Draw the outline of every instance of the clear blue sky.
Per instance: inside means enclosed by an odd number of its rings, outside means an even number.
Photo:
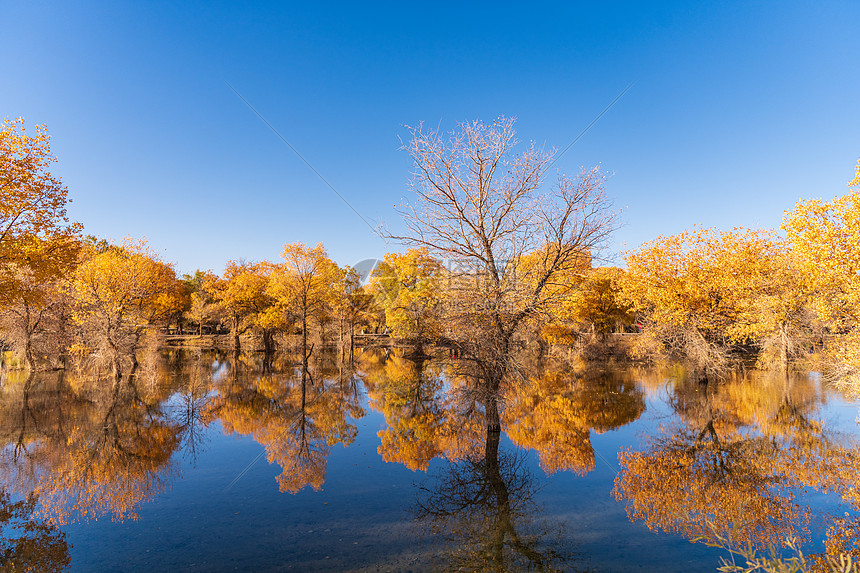
[[[406,198],[410,163],[399,142],[408,135],[403,125],[422,121],[451,129],[459,121],[516,115],[519,139],[564,149],[629,83],[635,85],[556,165],[567,174],[597,163],[613,175],[607,186],[625,220],[610,249],[617,251],[694,226],[779,226],[783,212],[801,198],[844,195],[860,152],[860,2],[606,2],[446,4],[285,3],[26,2],[0,1],[0,115],[49,125],[57,168],[71,192],[70,215],[93,234],[114,239],[143,236],[183,273],[206,267],[220,272],[228,259],[277,259],[284,242],[324,243],[335,260],[346,265],[396,249],[377,239],[359,218],[237,98],[224,81],[231,83],[364,216],[397,229],[400,223],[392,207]]]

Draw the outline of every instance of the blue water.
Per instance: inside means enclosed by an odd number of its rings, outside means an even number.
[[[474,539],[434,531],[416,517],[416,507],[422,495],[435,490],[456,463],[437,456],[426,471],[412,471],[400,463],[386,463],[378,452],[381,432],[388,424],[384,415],[369,407],[365,387],[359,383],[363,417],[347,419],[358,431],[352,444],[333,443],[325,461],[325,479],[319,492],[308,486],[294,494],[279,491],[277,479],[283,468],[267,461],[264,447],[247,434],[225,433],[219,419],[198,427],[202,438],[195,457],[178,450],[172,457],[175,471],[166,490],[137,506],[138,519],[116,520],[110,514],[88,519],[75,518],[61,527],[70,546],[71,571],[430,571],[442,569],[458,551],[468,555]],[[534,495],[528,503],[522,531],[548,531],[547,536],[536,535],[534,547],[565,556],[553,565],[557,570],[620,571],[715,571],[728,551],[693,542],[678,534],[651,531],[644,522],[629,520],[626,503],[617,501],[611,493],[619,470],[618,450],[646,448],[660,427],[679,423],[667,400],[668,393],[638,381],[636,387],[645,394],[645,411],[631,422],[603,433],[589,432],[595,456],[594,468],[585,475],[563,470],[548,474],[541,469],[537,451],[519,448],[503,433],[500,443],[500,457],[519,455],[523,463],[515,478],[523,478]],[[858,407],[851,401],[808,380],[806,394],[817,396],[808,414],[853,445]],[[810,494],[808,503],[842,509],[832,496]],[[822,550],[821,539],[812,539],[809,549]],[[815,537],[824,529],[820,524],[813,529]],[[468,515],[456,528],[471,523]]]

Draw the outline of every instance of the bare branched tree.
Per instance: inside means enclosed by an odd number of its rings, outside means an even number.
[[[479,121],[460,124],[457,130],[447,135],[418,126],[411,129],[412,139],[405,147],[415,163],[411,187],[416,199],[400,209],[408,230],[405,235],[391,237],[406,244],[427,247],[435,255],[449,260],[455,295],[449,300],[447,318],[450,341],[479,363],[488,381],[497,388],[510,364],[511,340],[526,320],[545,311],[554,300],[569,293],[597,250],[602,246],[615,225],[616,213],[604,193],[604,178],[597,168],[585,170],[572,179],[560,174],[554,186],[543,183],[554,160],[554,154],[532,144],[526,151],[515,152],[514,119],[501,117],[489,126]]]

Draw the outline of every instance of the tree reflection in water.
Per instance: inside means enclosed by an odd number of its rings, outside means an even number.
[[[669,401],[679,421],[651,438],[643,451],[627,451],[620,454],[621,469],[613,489],[616,499],[627,503],[630,520],[641,520],[652,530],[678,533],[686,537],[735,550],[751,546],[761,549],[783,547],[787,540],[810,541],[810,527],[826,524],[825,543],[828,553],[849,552],[858,556],[857,523],[860,458],[856,444],[826,430],[825,424],[816,418],[815,405],[820,401],[808,379],[773,378],[749,380],[737,379],[718,386],[682,382],[672,391]],[[837,517],[825,516],[820,508],[810,503],[809,492],[834,493],[843,502]]]
[[[605,431],[635,420],[644,409],[644,399],[632,382],[608,376],[576,377],[563,363],[553,362],[534,368],[532,376],[502,385],[498,390],[481,383],[468,362],[449,364],[444,372],[441,364],[410,361],[394,353],[385,360],[367,366],[366,382],[372,405],[385,415],[387,425],[379,434],[382,441],[379,451],[386,461],[397,461],[414,470],[426,470],[431,459],[439,456],[451,462],[422,486],[414,513],[419,524],[435,537],[447,540],[447,570],[467,571],[572,570],[574,554],[562,523],[545,518],[535,499],[539,484],[528,468],[528,454],[522,450],[504,451],[499,447],[503,428],[517,446],[536,450],[546,473],[567,469],[583,474],[594,468],[594,452],[589,439],[591,430]]]
[[[235,360],[230,364],[231,373],[216,383],[217,394],[206,405],[203,417],[206,424],[219,419],[226,433],[249,434],[265,448],[267,460],[280,466],[283,470],[277,479],[281,491],[295,493],[308,486],[319,491],[325,480],[327,460],[331,447],[337,444],[352,444],[358,429],[348,420],[364,416],[351,380],[352,375],[339,371],[336,379],[333,370],[320,366],[307,371],[303,368],[292,368],[289,360],[280,364],[268,364],[264,374],[259,369],[242,372]]]
[[[450,465],[421,488],[414,513],[418,522],[427,528],[429,532],[447,542],[445,571],[490,571],[499,572],[528,570],[547,571],[570,571],[574,554],[566,545],[564,526],[559,522],[540,518],[541,509],[535,501],[538,483],[527,467],[526,456],[521,450],[500,451],[501,430],[491,414],[487,417],[486,434],[483,455],[477,451]],[[489,396],[486,402],[486,412],[498,411],[497,397]]]
[[[855,442],[828,429],[816,408],[823,401],[817,385],[804,378],[742,378],[704,386],[684,378],[641,372],[577,372],[566,363],[549,358],[535,363],[523,358],[521,371],[494,390],[467,361],[410,360],[396,352],[359,352],[355,368],[343,362],[315,359],[306,372],[294,356],[220,355],[178,352],[142,360],[140,370],[116,382],[69,372],[25,377],[6,374],[0,387],[0,487],[0,517],[20,523],[23,535],[3,538],[3,556],[42,551],[45,571],[68,564],[68,548],[55,526],[82,517],[134,518],[141,504],[165,490],[178,475],[180,452],[192,464],[206,443],[207,425],[219,420],[226,433],[250,434],[263,447],[268,460],[282,467],[277,481],[282,492],[322,488],[332,448],[354,442],[366,389],[369,406],[385,416],[378,451],[382,459],[419,471],[434,469],[420,487],[414,514],[418,528],[445,543],[445,565],[450,571],[572,570],[577,556],[563,522],[549,518],[538,503],[539,480],[530,450],[545,474],[566,471],[584,475],[595,469],[594,435],[624,426],[643,415],[646,393],[664,393],[671,415],[641,449],[622,452],[613,495],[627,505],[629,517],[651,528],[737,549],[746,545],[781,547],[789,536],[808,541],[821,532],[827,553],[850,552],[859,556],[860,506],[860,457]],[[831,515],[824,516],[809,492],[829,494]],[[505,447],[504,432],[514,445]]]
[[[358,430],[348,420],[364,416],[354,374],[349,368],[332,369],[330,364],[320,363],[309,373],[295,371],[290,356],[263,365],[252,355],[229,358],[198,352],[189,354],[172,352],[160,357],[146,357],[138,370],[117,381],[100,379],[90,373],[60,373],[5,377],[0,392],[0,439],[6,446],[0,453],[0,480],[18,496],[39,498],[39,515],[58,525],[80,518],[109,516],[117,520],[136,518],[139,505],[166,489],[178,475],[177,454],[181,452],[193,464],[205,443],[205,425],[218,418],[227,432],[250,433],[264,447],[269,460],[282,466],[283,472],[277,479],[282,491],[295,492],[307,486],[317,489],[323,484],[329,448],[338,443],[352,443]]]
[[[5,385],[0,402],[3,423],[0,429],[0,440],[15,447],[3,449],[1,478],[13,490],[23,496],[38,495],[40,502],[40,513],[54,522],[63,523],[75,514],[87,517],[110,515],[116,519],[135,518],[138,505],[165,488],[175,473],[171,458],[179,446],[181,428],[169,418],[160,406],[163,397],[141,390],[133,376],[105,384],[98,384],[57,373],[52,376],[30,377],[20,385]]]
[[[482,410],[474,396],[469,397],[468,387],[458,378],[446,383],[441,365],[430,361],[409,359],[393,353],[385,358],[373,352],[360,355],[360,363],[369,397],[369,406],[385,415],[386,427],[378,432],[381,442],[378,452],[386,462],[401,463],[410,469],[426,471],[432,458],[443,457],[451,461],[459,460],[474,450],[483,438],[484,420]]]
[[[512,385],[505,396],[506,402],[505,421],[508,435],[514,443],[522,447],[535,450],[538,454],[541,467],[548,474],[567,469],[583,476],[595,468],[595,454],[591,442],[591,431],[602,433],[625,425],[637,419],[645,409],[644,396],[629,377],[607,372],[588,372],[583,375],[574,375],[564,363],[551,361],[524,383]]]
[[[0,452],[0,479],[10,491],[23,498],[39,498],[38,514],[53,524],[61,524],[75,519],[108,516],[116,520],[136,519],[139,506],[167,488],[179,474],[175,454],[183,450],[193,461],[201,446],[200,411],[208,389],[207,376],[189,377],[186,369],[207,363],[203,357],[191,365],[171,363],[173,356],[158,356],[141,359],[142,367],[119,380],[101,379],[89,372],[47,373],[32,374],[25,379],[7,376],[0,392],[0,441],[7,446]],[[207,372],[211,375],[211,356]]]
[[[31,495],[25,500],[14,502],[6,491],[0,489],[0,571],[10,573],[20,571],[59,572],[66,570],[70,563],[69,546],[66,541],[65,534],[59,531],[56,526],[45,522],[35,516],[36,497]]]

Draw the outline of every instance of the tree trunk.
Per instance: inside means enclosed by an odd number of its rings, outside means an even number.
[[[548,349],[548,345],[546,341],[538,333],[537,338],[538,351],[539,350],[537,359],[539,363],[542,363],[546,355]]]
[[[232,328],[234,339],[233,348],[235,353],[240,353],[241,349],[239,330],[239,319],[238,315],[234,315],[232,319]]]
[[[273,331],[269,329],[263,329],[263,341],[264,353],[267,355],[271,354],[274,350]]]
[[[779,332],[780,340],[780,355],[782,372],[787,372],[788,368],[788,336],[787,336],[785,323],[780,323],[780,328]]]
[[[339,347],[340,361],[343,362],[344,357],[345,353],[344,342],[344,336],[345,332],[344,321],[342,315],[340,319],[339,338]]]
[[[302,311],[302,360],[303,376],[307,373],[308,369],[307,337],[307,310],[306,305]]]
[[[35,359],[33,355],[31,341],[29,337],[28,337],[25,343],[24,352],[29,371],[32,373],[36,371]]]
[[[120,352],[114,340],[108,335],[108,343],[110,347],[113,373],[114,379],[118,381],[122,378],[122,364]]]
[[[118,381],[122,378],[122,365],[120,356],[115,352],[113,360],[113,375],[115,380]]]
[[[498,399],[495,394],[489,393],[485,399],[485,409],[488,435],[487,440],[488,448],[491,443],[491,438],[495,440],[495,450],[492,455],[497,458],[498,450],[498,438],[501,430],[500,421],[500,417],[498,409]],[[488,449],[486,453],[489,456],[491,452]]]

